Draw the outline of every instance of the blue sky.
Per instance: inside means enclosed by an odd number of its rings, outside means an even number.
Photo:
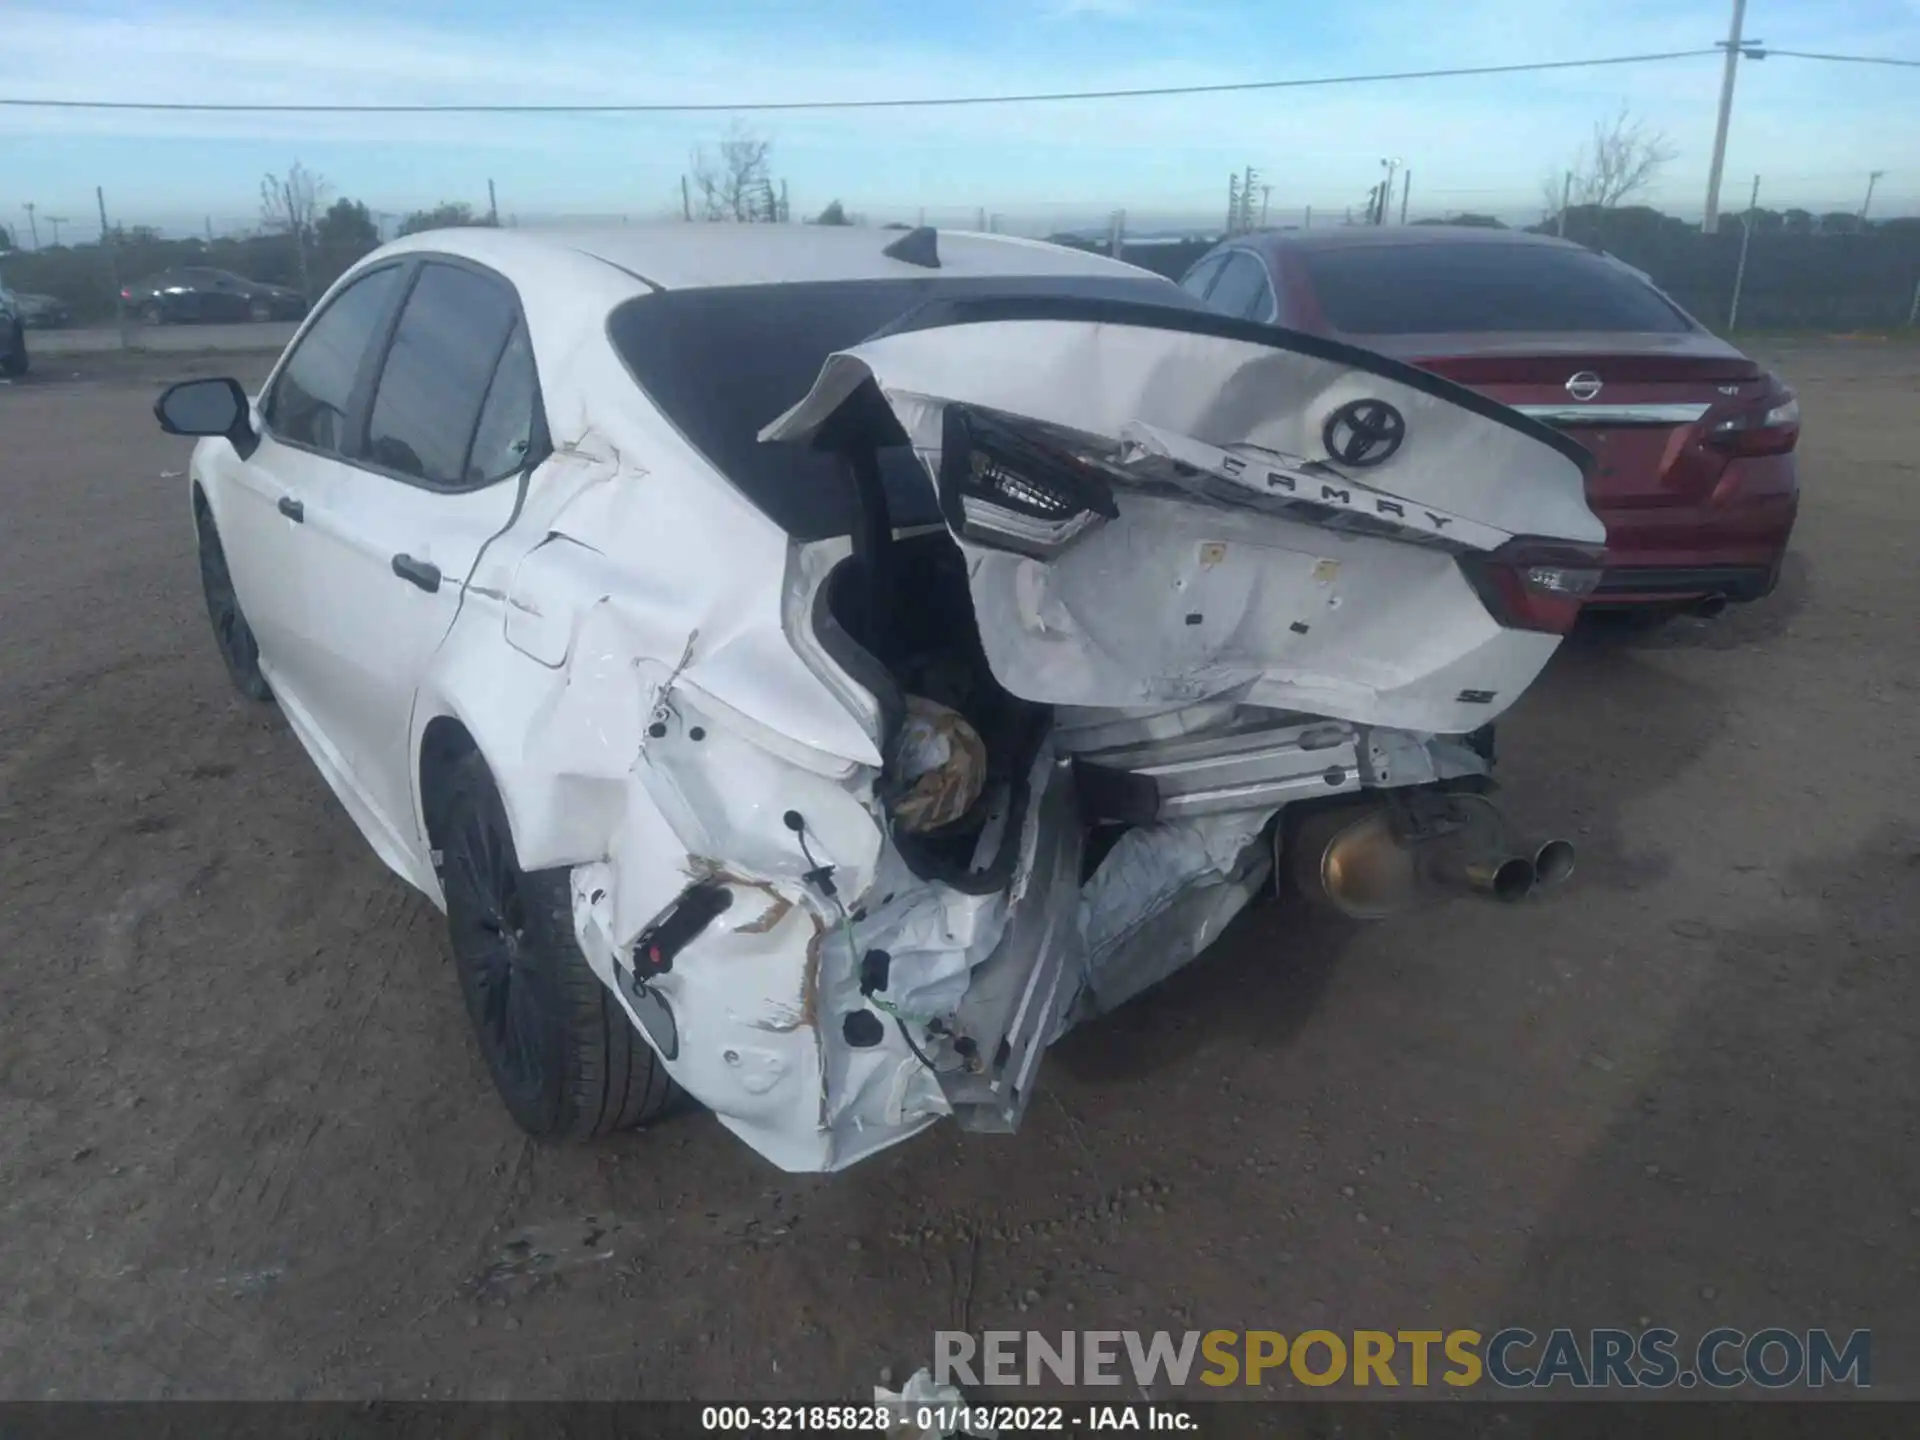
[[[0,96],[228,101],[733,101],[1144,86],[1508,62],[1709,46],[1725,36],[1730,0],[865,0],[571,0],[535,7],[518,0],[282,0],[189,4],[154,0],[8,0],[0,20]],[[1249,163],[1263,172],[1275,221],[1357,205],[1390,155],[1412,170],[1413,214],[1476,209],[1531,219],[1545,175],[1561,170],[1596,120],[1624,107],[1667,134],[1678,154],[1648,198],[1678,213],[1698,214],[1711,140],[1719,60],[1704,58],[1642,67],[1205,97],[962,109],[741,116],[767,138],[798,215],[836,198],[873,218],[970,222],[984,209],[1017,229],[1092,222],[1123,206],[1135,224],[1206,217],[1224,208],[1227,174]],[[86,233],[100,184],[116,220],[178,229],[253,223],[260,175],[299,160],[343,193],[395,214],[450,198],[484,205],[491,177],[504,215],[660,217],[674,206],[691,149],[727,134],[729,116],[530,118],[83,113],[0,108],[0,223],[21,226],[24,201]],[[1762,173],[1762,204],[1857,209],[1870,170],[1882,170],[1875,212],[1920,211],[1920,71],[1775,59],[1743,65],[1727,168],[1730,199]],[[1920,0],[1750,0],[1747,33],[1786,48],[1920,56]]]

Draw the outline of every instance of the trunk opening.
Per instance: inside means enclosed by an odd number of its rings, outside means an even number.
[[[961,549],[943,529],[895,538],[881,526],[856,539],[856,552],[838,565],[823,588],[815,626],[828,652],[877,697],[884,717],[882,799],[892,810],[907,788],[903,749],[918,698],[961,717],[984,748],[984,775],[977,796],[957,818],[917,831],[899,823],[891,827],[894,845],[913,874],[973,894],[1003,889],[1011,878],[1029,797],[1027,775],[1051,725],[1051,709],[1012,696],[994,678],[980,640]],[[886,537],[877,547],[866,544],[870,534]]]

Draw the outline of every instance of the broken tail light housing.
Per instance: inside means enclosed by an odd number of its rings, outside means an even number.
[[[1713,449],[1735,456],[1756,456],[1789,453],[1795,448],[1801,429],[1800,407],[1795,393],[1775,378],[1759,404],[1706,424],[1705,443]]]
[[[1459,554],[1457,562],[1490,614],[1504,627],[1565,635],[1571,629],[1585,601],[1595,592],[1605,564],[1602,547],[1531,537],[1516,537],[1492,551]]]
[[[1041,559],[1051,558],[1087,530],[1119,514],[1110,488],[1093,464],[1045,442],[1003,419],[957,405],[948,405],[943,420],[942,456],[937,484],[942,511],[951,529],[960,538]]]

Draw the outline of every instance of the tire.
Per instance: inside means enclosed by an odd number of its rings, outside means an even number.
[[[519,865],[503,804],[482,757],[476,751],[457,762],[434,802],[436,844],[456,971],[472,1030],[500,1098],[521,1129],[536,1137],[585,1138],[633,1128],[662,1115],[678,1094],[663,1064],[589,965],[574,936],[569,873],[566,869],[526,872]]]
[[[271,689],[259,667],[258,645],[238,601],[214,521],[204,505],[196,505],[199,559],[205,601],[216,644],[234,686],[243,696],[262,703],[272,699]]]
[[[157,301],[149,301],[139,309],[139,317],[141,322],[148,325],[157,326],[165,323],[167,317],[163,306]]]
[[[12,327],[11,343],[4,361],[0,361],[0,374],[10,379],[24,377],[29,371],[29,358],[24,328],[17,320]]]

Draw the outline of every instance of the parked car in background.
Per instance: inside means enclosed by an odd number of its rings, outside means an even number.
[[[44,294],[14,291],[12,297],[16,313],[26,329],[61,328],[71,323],[71,313],[67,305],[57,297]]]
[[[1583,498],[1588,452],[1551,429],[1451,383],[1371,353],[1209,314],[1168,280],[1095,255],[1003,237],[835,226],[675,226],[574,234],[470,228],[421,233],[374,252],[337,282],[253,399],[234,378],[181,381],[156,402],[164,430],[201,437],[186,468],[206,606],[229,676],[246,696],[277,700],[292,731],[384,862],[441,907],[474,1034],[506,1107],[531,1134],[588,1136],[659,1115],[678,1085],[784,1170],[839,1170],[949,1116],[974,1131],[1011,1132],[1031,1099],[1042,1053],[1064,1029],[1146,990],[1195,957],[1284,861],[1304,895],[1355,918],[1380,918],[1435,886],[1514,900],[1572,868],[1570,846],[1511,836],[1486,797],[1490,762],[1472,740],[1530,686],[1572,623],[1604,531]]]
[[[1215,310],[1314,334],[1347,339],[1462,383],[1568,433],[1596,457],[1588,479],[1590,505],[1607,526],[1606,562],[1587,605],[1659,615],[1687,609],[1703,614],[1769,594],[1777,582],[1799,503],[1794,449],[1800,433],[1800,406],[1785,382],[1692,318],[1642,273],[1603,253],[1551,237],[1491,229],[1416,226],[1265,232],[1233,237],[1197,261],[1180,284]]]
[[[25,374],[29,367],[28,353],[25,333],[26,325],[18,307],[19,302],[13,293],[0,284],[0,376],[14,378]]]
[[[132,315],[147,323],[260,321],[297,319],[305,315],[309,303],[298,290],[245,278],[226,270],[201,267],[183,267],[158,273],[124,287],[120,297]]]

